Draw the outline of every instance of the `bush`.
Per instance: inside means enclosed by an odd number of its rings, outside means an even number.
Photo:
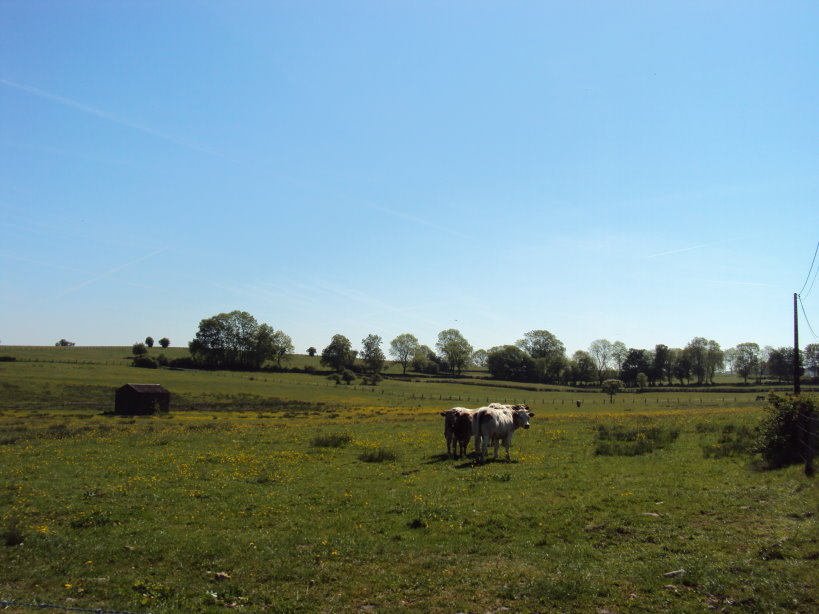
[[[184,357],[180,358],[173,359],[168,362],[168,366],[172,368],[181,369],[196,369],[198,366],[194,360],[190,357]]]
[[[12,362],[16,361],[16,357],[12,356],[0,356],[0,362]]]
[[[359,457],[360,461],[373,463],[382,462],[394,462],[397,458],[396,453],[388,450],[376,449],[376,450],[364,452]]]
[[[816,411],[816,399],[812,397],[796,397],[785,395],[781,395],[771,392],[768,397],[768,401],[765,408],[766,412],[758,428],[758,437],[753,448],[753,452],[760,454],[767,467],[773,469],[804,462],[802,439],[801,435],[803,431],[807,432],[807,425],[802,424],[802,415]]]
[[[614,456],[635,456],[649,453],[675,441],[680,433],[679,429],[663,429],[658,427],[640,428],[627,428],[619,426],[609,427],[600,425],[597,430],[597,443],[595,449],[595,455]]]
[[[159,367],[159,364],[155,358],[148,356],[138,356],[133,359],[133,367],[156,369]]]
[[[362,385],[369,386],[375,386],[384,379],[379,373],[375,373],[368,376],[364,376],[362,379]]]
[[[313,446],[318,447],[339,448],[344,446],[352,441],[352,436],[348,434],[324,434],[314,437],[311,443]]]
[[[136,356],[141,356],[147,354],[149,350],[147,346],[143,343],[134,343],[132,347],[132,353]]]
[[[705,458],[720,458],[738,456],[749,454],[753,449],[756,432],[752,429],[746,426],[736,426],[731,423],[723,427],[720,437],[717,443],[704,446],[703,451]]]

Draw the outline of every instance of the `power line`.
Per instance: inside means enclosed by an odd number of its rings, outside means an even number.
[[[819,339],[816,333],[812,327],[807,315],[804,305],[800,295],[799,299],[799,303],[802,309],[802,311],[805,321],[807,324],[809,329],[815,338]]]
[[[813,267],[815,263],[817,254],[819,251],[819,242],[817,242],[816,248],[813,257],[811,265],[804,284],[802,288],[798,294],[800,294],[805,289],[813,271]]]
[[[809,296],[813,288],[817,278],[817,275],[819,275],[819,267],[817,267],[816,271],[814,274],[813,281],[812,281],[807,293],[805,297],[806,298]]]

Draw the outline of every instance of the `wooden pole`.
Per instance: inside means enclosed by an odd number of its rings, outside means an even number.
[[[793,370],[794,384],[793,389],[793,393],[795,396],[799,396],[801,391],[800,386],[800,357],[798,331],[798,323],[797,302],[798,294],[794,293],[793,297],[794,323],[794,347]]]

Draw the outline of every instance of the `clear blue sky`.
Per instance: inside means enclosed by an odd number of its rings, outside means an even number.
[[[516,342],[532,329],[549,329],[573,352],[602,337],[637,348],[682,347],[697,335],[716,340],[726,349],[746,340],[776,346],[792,344],[792,295],[803,287],[819,235],[819,5],[816,1],[555,2],[413,1],[73,1],[1,0],[0,16],[0,342],[49,346],[63,337],[82,345],[129,345],[150,335],[185,346],[205,317],[239,308],[291,336],[298,352],[325,347],[337,332],[357,346],[371,332],[388,341],[406,331],[433,347],[441,330],[456,327],[476,349]],[[803,303],[815,329],[819,323],[819,282]],[[805,329],[803,344],[817,340]]]

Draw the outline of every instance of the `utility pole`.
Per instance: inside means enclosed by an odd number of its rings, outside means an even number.
[[[800,406],[800,414],[798,420],[798,424],[801,434],[799,438],[805,462],[804,473],[808,476],[814,476],[813,458],[815,453],[817,436],[817,416],[809,408],[808,402],[797,399],[800,395],[800,368],[801,364],[798,334],[798,317],[797,308],[798,294],[794,292],[794,357],[793,361],[794,367],[794,381],[793,394]]]
[[[800,384],[800,374],[801,368],[798,329],[798,317],[797,306],[798,294],[794,293],[793,297],[794,321],[794,348],[793,371],[794,382],[793,391],[794,396],[799,396],[801,391]]]

